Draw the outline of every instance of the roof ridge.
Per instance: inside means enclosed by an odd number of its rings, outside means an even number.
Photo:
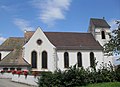
[[[46,33],[76,33],[76,34],[78,33],[83,34],[81,33],[85,34],[89,34],[89,32],[43,32]]]
[[[11,38],[25,38],[23,37],[8,37]]]
[[[106,20],[102,18],[90,18],[91,21],[91,19],[102,20]]]

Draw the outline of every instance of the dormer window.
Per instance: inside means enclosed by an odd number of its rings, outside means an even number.
[[[101,35],[102,39],[105,39],[105,31],[101,31]]]

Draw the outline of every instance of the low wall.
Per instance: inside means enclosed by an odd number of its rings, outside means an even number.
[[[14,76],[13,75],[12,73],[5,73],[1,74],[0,72],[0,78],[6,79],[10,79]]]
[[[17,75],[15,75],[12,77],[12,81],[16,82],[25,83],[25,84],[37,86],[37,83],[36,82],[38,81],[38,77],[34,78],[36,77],[29,75],[28,74],[26,78],[24,75],[19,75],[21,76]]]

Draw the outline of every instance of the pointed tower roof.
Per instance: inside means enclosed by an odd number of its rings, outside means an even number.
[[[96,27],[97,28],[110,28],[109,24],[107,23],[105,19],[92,18],[90,20],[90,25],[92,25]]]

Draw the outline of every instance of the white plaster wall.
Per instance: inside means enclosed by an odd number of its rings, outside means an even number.
[[[111,33],[110,29],[108,28],[96,28],[95,30],[96,34],[95,35],[95,39],[98,40],[101,45],[102,46],[110,40],[109,35],[107,34]],[[105,35],[106,39],[102,39],[101,32],[103,29],[105,32],[106,37]]]
[[[14,76],[13,75],[12,73],[5,73],[1,74],[0,72],[0,79],[10,79]]]
[[[37,83],[35,82],[38,82],[38,77],[35,78],[34,76],[27,75],[27,77],[26,79],[24,75],[17,76],[19,75],[13,75],[12,77],[12,81],[17,82],[24,83],[25,84],[37,86]]]
[[[99,61],[97,67],[97,68],[101,66],[100,65],[103,61],[103,52],[98,50],[99,51],[95,50],[62,50],[60,51],[61,50],[57,51],[58,59],[57,63],[58,61],[57,65],[58,63],[58,69],[63,70],[65,70],[64,65],[64,52],[68,52],[69,54],[69,66],[72,66],[76,64],[77,62],[77,53],[80,52],[82,53],[82,64],[84,68],[88,68],[90,65],[90,52],[93,52],[97,62],[98,61]]]
[[[10,53],[12,51],[0,51],[0,52],[2,55],[1,54],[1,59],[2,59]]]
[[[22,52],[25,52],[24,55],[23,54],[25,60],[30,64],[31,64],[31,53],[32,51],[36,51],[37,53],[37,69],[31,69],[34,71],[54,71],[55,69],[54,63],[55,64],[54,58],[55,54],[54,56],[55,52],[54,48],[56,48],[52,45],[43,32],[40,28],[38,28],[33,35],[29,41],[25,44],[23,48],[24,48],[24,51]],[[42,63],[42,59],[41,61],[42,57],[42,52],[45,51],[46,51],[48,56],[48,64],[47,62],[48,66],[48,69],[42,69],[42,65],[41,67]],[[39,45],[35,42],[39,39],[43,40],[42,41],[42,43],[43,44]]]

